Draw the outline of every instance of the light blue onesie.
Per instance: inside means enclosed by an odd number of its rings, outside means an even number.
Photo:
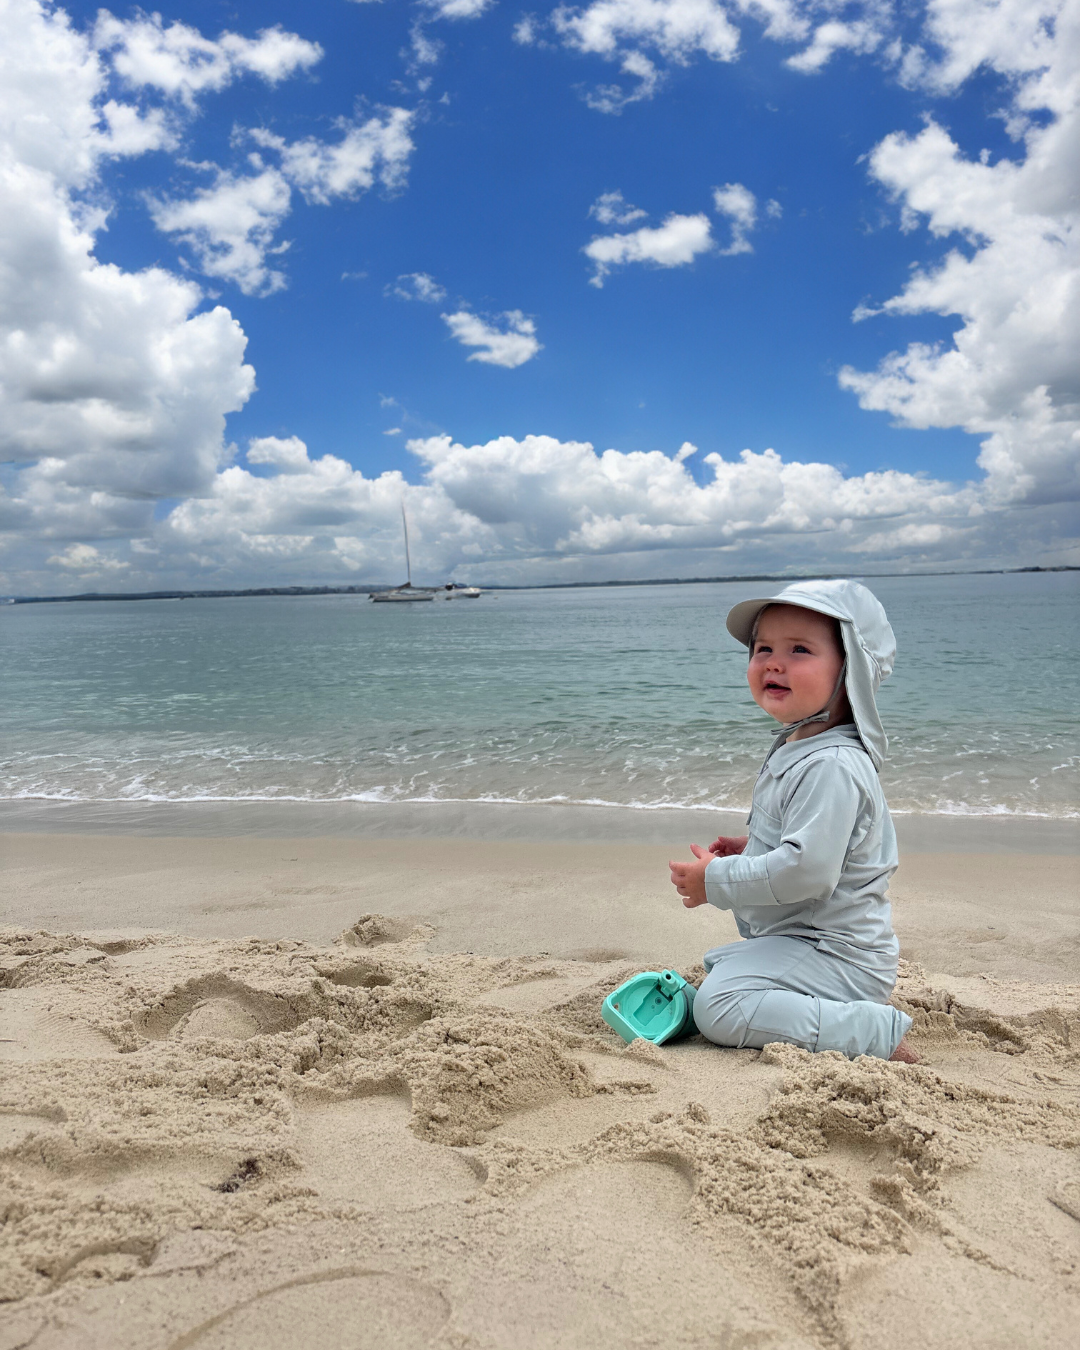
[[[712,860],[704,872],[708,903],[732,911],[744,940],[708,951],[704,959],[707,974],[694,1001],[694,1016],[701,1034],[721,1045],[760,1048],[772,1041],[790,1042],[811,1051],[830,1050],[889,1058],[912,1023],[910,1017],[887,1004],[896,979],[898,944],[892,929],[887,887],[898,862],[895,833],[877,774],[886,745],[873,694],[891,667],[895,643],[880,603],[858,582],[803,582],[788,588],[771,602],[797,604],[840,618],[846,653],[845,684],[856,722],[775,747],[763,766],[754,793],[744,853]],[[746,642],[765,601],[742,602],[728,618],[729,630]]]

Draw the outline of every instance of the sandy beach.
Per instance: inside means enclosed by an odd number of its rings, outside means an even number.
[[[598,1017],[602,995],[638,969],[671,966],[696,979],[704,948],[737,936],[729,917],[712,909],[684,912],[666,882],[665,859],[681,847],[669,821],[651,820],[628,838],[544,837],[540,815],[517,837],[438,837],[370,831],[215,834],[184,817],[182,830],[112,833],[61,813],[42,819],[8,814],[0,839],[4,868],[0,977],[3,1234],[0,1348],[362,1347],[641,1347],[662,1341],[703,1348],[1072,1346],[1080,1307],[1080,949],[1077,851],[1063,827],[901,821],[902,863],[892,891],[904,962],[894,1000],[914,1016],[918,1067],[772,1047],[763,1052],[720,1050],[696,1038],[665,1048],[619,1042]]]

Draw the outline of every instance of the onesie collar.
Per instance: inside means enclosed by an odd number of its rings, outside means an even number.
[[[763,771],[768,773],[775,778],[779,778],[795,765],[814,752],[835,746],[849,746],[853,742],[864,750],[856,725],[848,722],[807,738],[783,744],[773,752],[763,767]]]

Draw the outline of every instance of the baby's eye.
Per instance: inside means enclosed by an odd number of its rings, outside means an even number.
[[[794,653],[805,654],[809,654],[809,649],[802,644],[796,644],[793,649]]]
[[[764,644],[759,643],[755,650],[755,655],[760,654],[769,653],[773,650],[771,647]]]

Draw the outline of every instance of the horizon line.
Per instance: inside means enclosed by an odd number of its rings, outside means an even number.
[[[207,589],[174,589],[140,592],[84,592],[66,595],[34,596],[4,596],[0,603],[14,604],[121,601],[199,598],[235,598],[291,595],[296,596],[338,594],[371,594],[396,589],[391,583],[359,583],[346,585],[289,585],[262,587]],[[767,582],[840,579],[848,573],[785,573],[637,579],[613,579],[594,581],[519,583],[466,583],[483,590],[571,589],[661,585],[725,584],[756,581]],[[870,573],[862,571],[861,576],[883,578],[933,576],[1002,575],[1080,571],[1080,565],[1063,564],[1050,566],[1034,565],[1011,568],[984,568]]]

